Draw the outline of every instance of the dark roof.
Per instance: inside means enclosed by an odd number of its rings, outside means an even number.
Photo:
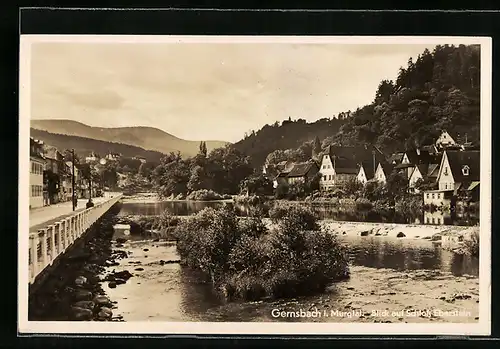
[[[480,151],[472,151],[446,151],[449,163],[452,173],[455,182],[459,182],[480,181]],[[469,176],[464,176],[462,172],[462,168],[467,165],[469,168]]]
[[[396,169],[399,169],[411,167],[412,167],[416,166],[414,165],[410,163],[411,164],[405,164],[401,163],[393,167]]]
[[[345,168],[339,167],[341,168],[336,168],[335,172],[338,174],[352,174],[356,175],[358,172],[359,171],[355,168],[349,167],[350,168]]]
[[[391,173],[393,171],[394,167],[394,165],[392,163],[388,162],[382,162],[378,163],[380,164],[383,170],[386,175]]]
[[[294,164],[292,170],[288,173],[288,177],[301,177],[306,176],[309,171],[315,167],[316,167],[317,170],[317,166],[315,162],[309,161],[310,162],[298,163]]]
[[[352,146],[337,146],[329,145],[326,150],[326,154],[330,155],[334,164],[336,173],[349,174],[357,174],[361,165],[363,167],[368,178],[373,178],[374,172],[373,167],[381,161],[386,162],[386,157],[377,147],[359,146],[356,147]]]
[[[377,161],[375,164],[375,168],[374,169],[373,162],[374,161],[363,161],[361,165],[363,168],[366,176],[368,180],[372,179],[374,176],[376,168],[377,165],[378,167],[378,165]]]
[[[398,164],[402,161],[404,154],[405,153],[401,152],[399,153],[395,153],[390,156],[388,160],[388,162]]]
[[[428,152],[430,155],[434,155],[438,153],[438,151],[437,147],[433,144],[434,145],[426,145],[421,147],[421,150],[424,151]]]
[[[411,164],[415,165],[424,164],[437,163],[436,159],[437,160],[435,155],[431,155],[429,151],[428,150],[418,149],[412,149],[410,150],[405,152]]]
[[[355,164],[361,164],[363,161],[372,160],[374,151],[376,158],[383,159],[385,160],[385,156],[379,149],[375,147],[361,146],[335,146],[331,145],[327,147],[326,152],[328,154],[332,157],[335,156],[337,160],[340,159],[348,159],[354,161]]]
[[[427,171],[427,175],[428,177],[437,178],[439,170],[439,164],[429,164]]]

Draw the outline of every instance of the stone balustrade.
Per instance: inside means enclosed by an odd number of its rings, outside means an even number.
[[[84,235],[89,228],[94,224],[116,203],[124,196],[120,193],[109,193],[105,196],[108,200],[97,203],[92,207],[78,212],[33,233],[30,233],[29,240],[29,278],[30,284],[33,284],[39,274],[48,267],[51,266],[58,256],[63,255],[75,241]]]

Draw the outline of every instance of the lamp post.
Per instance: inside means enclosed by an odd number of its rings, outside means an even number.
[[[72,156],[72,205],[73,211],[75,211],[77,204],[77,202],[75,192],[75,156],[74,149],[71,150]]]

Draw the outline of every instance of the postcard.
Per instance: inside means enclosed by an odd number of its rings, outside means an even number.
[[[492,53],[490,37],[331,36],[177,36],[21,35],[20,58],[19,212],[19,333],[24,334],[224,334],[489,335],[491,316],[491,93]]]

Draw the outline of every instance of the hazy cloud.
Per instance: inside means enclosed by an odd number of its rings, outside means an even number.
[[[172,44],[35,43],[32,47],[32,119],[73,119],[93,126],[112,127],[141,125],[156,127],[184,139],[212,139],[238,141],[248,129],[258,129],[265,124],[290,117],[306,119],[310,121],[355,109],[372,101],[378,83],[383,79],[394,79],[400,66],[405,66],[410,56],[414,58],[427,47],[432,51],[433,45],[401,45],[235,44]]]

